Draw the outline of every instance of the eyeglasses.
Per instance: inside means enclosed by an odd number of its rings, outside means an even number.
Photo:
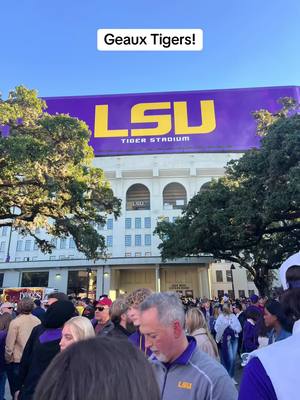
[[[104,311],[105,309],[109,309],[104,307],[98,306],[100,307],[96,307],[95,310],[100,311]]]

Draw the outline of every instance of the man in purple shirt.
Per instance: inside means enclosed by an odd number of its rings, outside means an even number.
[[[162,400],[236,400],[237,392],[230,377],[221,364],[199,349],[193,337],[186,337],[184,329],[185,317],[183,305],[176,293],[166,292],[164,293],[155,293],[146,298],[140,305],[140,331],[145,336],[146,346],[152,353],[151,360],[160,388]]]

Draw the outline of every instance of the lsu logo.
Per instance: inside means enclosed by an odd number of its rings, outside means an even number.
[[[186,389],[191,390],[192,388],[192,383],[183,381],[179,381],[178,383],[178,387],[182,389]]]
[[[95,119],[94,134],[95,138],[104,138],[148,136],[162,136],[168,134],[172,128],[172,116],[174,121],[174,129],[175,135],[207,134],[214,131],[216,127],[215,109],[213,100],[204,100],[200,102],[200,114],[201,124],[197,126],[189,126],[188,121],[187,102],[181,101],[170,103],[172,102],[138,103],[131,108],[130,123],[135,124],[156,123],[155,127],[148,128],[116,129],[108,129],[108,120],[109,112],[108,105],[97,105],[95,111]],[[148,111],[154,111],[157,110],[170,110],[168,114],[160,115],[144,115]]]

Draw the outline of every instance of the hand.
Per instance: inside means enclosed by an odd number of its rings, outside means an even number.
[[[14,400],[18,400],[19,395],[20,391],[19,390],[15,392],[14,396]]]

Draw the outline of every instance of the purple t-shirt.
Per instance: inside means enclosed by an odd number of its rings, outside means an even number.
[[[273,386],[271,381],[259,359],[257,357],[253,357],[247,365],[244,370],[242,381],[240,387],[239,395],[238,400],[278,400]]]

